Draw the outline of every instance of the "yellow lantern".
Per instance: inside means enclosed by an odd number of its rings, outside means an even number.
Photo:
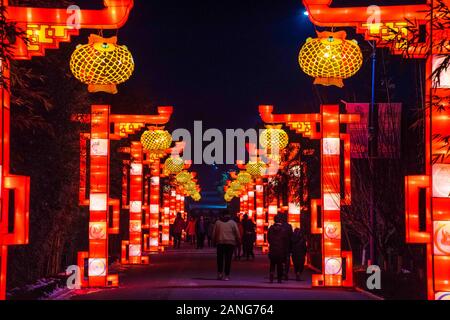
[[[225,193],[224,198],[226,202],[231,202],[234,197],[228,194],[226,194]]]
[[[230,184],[230,188],[234,191],[238,191],[242,190],[243,186],[237,181],[234,181]]]
[[[201,196],[200,193],[196,192],[198,193],[195,193],[192,197],[192,198],[194,201],[199,202],[201,200]]]
[[[181,172],[183,170],[184,166],[184,161],[181,157],[177,156],[173,157],[170,157],[165,161],[164,166],[164,171],[168,173],[169,174],[177,174]]]
[[[184,187],[187,191],[192,191],[196,190],[196,183],[192,181],[190,181],[186,183]]]
[[[172,143],[172,137],[168,131],[157,129],[149,130],[143,133],[141,137],[141,142],[144,148],[149,151],[152,156],[157,157],[163,157],[166,150],[169,149]]]
[[[183,172],[178,173],[176,177],[176,181],[180,184],[185,184],[191,181],[192,177],[191,173],[190,173],[186,171],[181,171]]]
[[[240,184],[245,185],[249,184],[251,182],[252,178],[252,177],[249,173],[245,172],[240,172],[237,177],[237,180]]]
[[[88,44],[84,45],[79,45],[73,53],[70,62],[70,68],[74,76],[82,82],[88,85],[88,92],[105,92],[114,94],[118,93],[116,85],[127,81],[131,76],[135,67],[132,55],[126,46],[117,44],[117,37],[108,38],[104,38],[97,35],[90,35]]]
[[[265,130],[263,130],[260,136],[260,141],[261,145],[269,151],[276,150],[278,151],[286,148],[289,142],[289,138],[287,133],[282,129],[281,130],[281,125],[268,125]]]
[[[257,162],[249,161],[246,166],[246,169],[249,174],[254,178],[259,178],[264,175],[267,167],[265,163],[261,161],[255,161]]]
[[[302,48],[299,55],[299,61],[301,69],[307,74],[315,78],[314,84],[319,84],[327,86],[334,85],[340,87],[344,87],[343,80],[356,74],[362,66],[363,57],[356,40],[346,40],[346,31],[340,31],[338,32],[318,32],[318,38],[313,39],[308,38],[306,43]]]

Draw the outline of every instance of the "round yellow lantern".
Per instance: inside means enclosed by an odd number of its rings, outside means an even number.
[[[150,154],[156,157],[163,157],[166,150],[169,149],[172,143],[172,137],[169,132],[165,130],[156,129],[154,130],[149,130],[143,133],[141,137],[141,142],[143,146],[146,150],[150,151]]]
[[[199,202],[201,200],[201,196],[200,193],[196,192],[198,193],[194,193],[196,194],[192,195],[192,199],[197,202]]]
[[[176,181],[180,184],[185,184],[191,181],[192,177],[191,173],[190,173],[186,171],[182,171],[176,175]]]
[[[88,92],[105,92],[114,94],[118,93],[116,85],[127,81],[131,76],[135,67],[132,55],[126,46],[117,44],[117,37],[108,38],[104,38],[97,35],[91,35],[89,38],[89,43],[85,45],[79,45],[73,53],[70,62],[70,68],[74,76],[82,82],[88,85]]]
[[[280,151],[286,148],[289,142],[289,138],[287,133],[282,129],[281,130],[281,125],[272,126],[268,125],[265,130],[262,131],[260,135],[260,142],[263,148],[266,148],[270,152],[274,150]]]
[[[237,181],[242,185],[246,185],[250,183],[252,179],[252,177],[249,173],[245,172],[240,172],[237,177]]]
[[[164,166],[164,171],[168,173],[169,174],[177,174],[181,172],[183,170],[184,166],[184,161],[181,157],[177,156],[173,157],[170,157],[165,161]]]
[[[315,78],[314,84],[319,84],[327,86],[334,85],[338,87],[344,87],[343,80],[356,74],[362,66],[363,58],[361,50],[355,40],[346,40],[346,31],[332,32],[324,32],[318,32],[318,38],[313,39],[308,38],[306,43],[302,48],[299,55],[299,61],[301,69],[307,74]]]
[[[231,202],[234,197],[228,194],[226,194],[225,193],[224,198],[226,202]]]
[[[265,174],[267,167],[265,163],[261,161],[252,162],[254,161],[249,161],[246,166],[246,171],[254,178],[259,178]]]
[[[233,181],[230,185],[230,188],[234,191],[236,192],[242,190],[243,186],[237,181]]]

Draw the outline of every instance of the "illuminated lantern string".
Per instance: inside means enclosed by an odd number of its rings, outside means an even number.
[[[164,171],[168,173],[169,174],[177,174],[181,172],[183,170],[184,166],[184,161],[181,157],[177,156],[175,157],[170,157],[165,161],[164,166]]]
[[[265,130],[263,130],[260,136],[260,141],[261,145],[269,151],[276,150],[282,150],[286,148],[289,142],[289,138],[287,133],[282,129],[281,130],[281,125],[268,125]]]
[[[245,172],[240,172],[237,177],[237,181],[242,185],[246,185],[250,183],[252,179],[252,177],[249,173]]]
[[[71,57],[70,66],[72,72],[75,77],[82,82],[88,85],[88,92],[105,92],[114,94],[118,93],[116,85],[127,81],[131,76],[135,67],[132,55],[126,46],[117,45],[117,37],[108,38],[104,38],[97,35],[91,35],[89,38],[89,43],[85,45],[79,45],[73,53]]]
[[[299,61],[301,69],[307,74],[315,78],[314,84],[318,84],[327,86],[334,85],[338,87],[344,87],[343,80],[356,74],[362,66],[362,54],[356,40],[346,40],[346,31],[340,31],[338,32],[318,32],[318,38],[308,38],[306,43],[302,48],[299,55]]]
[[[266,171],[267,167],[265,163],[261,161],[254,162],[250,160],[246,166],[246,171],[254,178],[258,178],[264,175]]]
[[[150,151],[150,156],[158,158],[163,157],[166,150],[169,149],[172,143],[172,137],[168,131],[157,129],[149,130],[143,133],[141,137],[141,142],[143,146],[146,150]]]

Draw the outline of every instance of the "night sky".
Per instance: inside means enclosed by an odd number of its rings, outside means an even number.
[[[118,33],[120,43],[128,46],[132,52],[136,63],[136,70],[131,80],[119,87],[120,93],[112,99],[115,113],[154,113],[156,105],[173,105],[176,110],[168,129],[183,128],[191,129],[195,120],[204,120],[204,129],[211,128],[250,128],[261,124],[257,108],[259,104],[274,104],[278,113],[294,112],[298,113],[317,112],[323,95],[312,84],[312,79],[301,71],[298,64],[298,54],[307,37],[314,36],[314,27],[303,13],[304,9],[300,0],[257,1],[245,0],[216,1],[212,0],[136,0],[129,21]],[[223,168],[216,169],[202,165],[194,169],[200,171],[200,181],[204,189],[211,189]],[[92,1],[80,0],[75,2],[83,8]],[[350,81],[360,82],[362,76],[357,76]],[[365,54],[365,69],[370,65]],[[114,35],[115,32],[105,31],[105,35]],[[371,92],[367,86],[362,91]],[[342,92],[342,99],[347,95]]]

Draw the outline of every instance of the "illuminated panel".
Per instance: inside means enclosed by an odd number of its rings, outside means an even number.
[[[322,150],[322,199],[323,203],[322,210],[322,218],[323,234],[322,238],[323,244],[323,262],[324,286],[342,286],[342,266],[341,249],[340,226],[340,207],[341,205],[340,198],[340,128],[339,105],[324,105],[322,108],[322,125],[323,129]]]
[[[142,242],[143,236],[142,232],[143,212],[143,149],[141,143],[135,141],[131,143],[130,152],[130,169],[129,176],[130,182],[129,226],[128,259],[123,257],[122,261],[132,264],[148,263],[148,260],[142,258]]]
[[[89,286],[94,287],[102,287],[107,286],[108,264],[108,238],[101,234],[107,230],[98,231],[108,225],[109,217],[108,203],[109,187],[109,106],[94,105],[91,112],[90,175],[90,220],[89,225],[92,229],[90,229],[89,250],[89,266],[88,270],[89,282]],[[95,238],[96,234],[102,238]]]
[[[150,202],[150,216],[149,247],[150,252],[157,252],[159,249],[159,218],[160,196],[160,160],[156,158],[151,164]],[[175,203],[176,201],[176,194],[175,196]]]
[[[163,195],[163,216],[162,237],[162,245],[165,246],[169,246],[170,244],[170,195],[168,192],[164,192]]]
[[[300,228],[300,221],[301,209],[300,204],[290,202],[288,205],[289,222],[292,226],[294,229],[299,228]]]
[[[263,184],[262,179],[257,179],[255,187],[256,207],[256,237],[257,235],[256,244],[258,246],[263,246],[264,244],[265,223],[264,202],[264,188]]]
[[[248,199],[248,215],[250,219],[253,219],[253,215],[255,211],[255,197],[254,186],[253,184],[249,184]]]

